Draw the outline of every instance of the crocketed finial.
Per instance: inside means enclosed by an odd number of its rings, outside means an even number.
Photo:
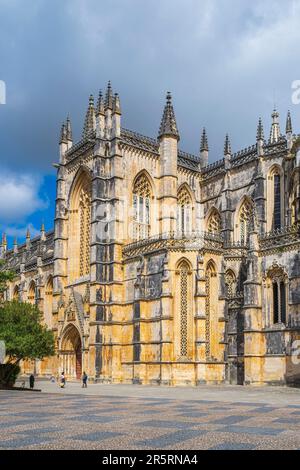
[[[113,106],[113,113],[116,114],[121,114],[121,110],[120,99],[118,93],[116,93],[114,97]]]
[[[104,115],[105,113],[104,102],[103,97],[101,89],[99,92],[97,104],[97,107],[96,112],[98,116],[100,114]]]
[[[66,136],[68,141],[72,141],[72,128],[70,118],[68,114],[66,122]]]
[[[292,124],[291,114],[290,111],[288,111],[286,123],[286,134],[292,134],[293,131]]]
[[[111,84],[111,81],[109,81],[107,87],[105,101],[105,109],[109,109],[112,110],[113,108],[113,92]]]
[[[209,151],[208,140],[205,127],[204,126],[201,137],[200,152],[207,151]]]
[[[67,132],[66,125],[67,124],[63,123],[61,128],[60,139],[59,143],[61,144],[62,143],[67,143]]]
[[[277,143],[281,135],[279,120],[279,114],[277,110],[275,108],[272,114],[272,124],[270,134],[270,140],[269,138],[270,143]]]
[[[260,117],[259,120],[257,128],[257,141],[262,140],[264,140],[264,131],[263,127],[262,120]]]
[[[175,137],[178,141],[180,138],[176,121],[174,109],[172,103],[172,97],[170,92],[167,92],[166,99],[166,103],[164,109],[162,118],[159,131],[158,138],[160,139],[164,136],[168,136]]]
[[[225,157],[227,155],[231,155],[231,144],[229,139],[229,135],[227,133],[226,135],[224,147],[224,153]]]
[[[91,94],[89,98],[89,104],[86,115],[83,132],[83,136],[84,138],[88,136],[91,132],[95,130],[95,115],[94,98],[92,94]]]

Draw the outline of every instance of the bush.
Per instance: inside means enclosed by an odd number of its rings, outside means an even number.
[[[0,388],[8,388],[13,387],[19,374],[21,369],[20,369],[19,365],[15,364],[7,363],[9,364],[0,364]]]

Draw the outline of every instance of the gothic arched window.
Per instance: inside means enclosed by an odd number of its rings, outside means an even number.
[[[29,286],[28,295],[28,302],[32,304],[33,306],[36,302],[36,285],[34,281],[32,281]]]
[[[275,279],[272,284],[273,290],[273,324],[282,323],[286,324],[286,286],[284,281],[282,280]]]
[[[239,217],[240,239],[241,244],[246,244],[247,242],[248,244],[251,227],[253,220],[253,207],[250,201],[249,200],[245,200],[241,208],[240,207]]]
[[[88,172],[84,170],[82,170],[77,177],[71,194],[70,205],[69,239],[68,243],[69,275],[72,281],[87,275],[90,273],[90,247],[91,213],[91,181]]]
[[[136,240],[141,240],[150,237],[150,214],[151,192],[151,187],[149,182],[146,176],[143,174],[136,179],[133,189],[133,220],[134,224],[133,229],[133,235]]]
[[[217,210],[213,210],[208,219],[207,224],[207,231],[210,233],[220,233],[221,229],[221,218],[220,214]]]
[[[178,207],[177,218],[177,227],[178,231],[183,235],[190,233],[192,230],[192,215],[191,217],[192,209],[192,203],[190,195],[187,189],[183,186],[178,193],[178,202],[177,209]]]
[[[274,174],[274,182],[273,180],[274,188],[274,201],[273,220],[273,226],[275,230],[281,228],[281,178],[279,174]]]
[[[283,222],[283,182],[282,169],[278,166],[274,166],[269,172],[267,182],[267,231],[276,230],[281,229]]]
[[[80,228],[80,277],[87,275],[90,271],[90,240],[91,206],[91,197],[88,185],[86,185],[82,187],[80,195],[79,206]]]
[[[288,278],[286,274],[282,268],[275,266],[269,270],[268,275],[268,284],[271,288],[270,305],[271,305],[272,323],[275,324],[281,323],[285,324],[287,320],[287,292]]]

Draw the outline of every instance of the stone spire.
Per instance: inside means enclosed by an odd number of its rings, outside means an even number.
[[[263,156],[264,152],[264,141],[265,143],[264,134],[264,130],[262,120],[260,117],[259,120],[257,128],[257,137],[256,135],[257,143],[257,148],[258,156]],[[260,163],[258,164],[261,164],[261,160]]]
[[[293,130],[292,125],[292,121],[290,111],[288,111],[286,123],[286,134],[292,134]]]
[[[13,244],[13,251],[15,254],[18,253],[18,246],[17,239],[15,236]]]
[[[158,138],[160,139],[164,136],[171,137],[175,137],[179,142],[180,138],[177,126],[176,121],[175,115],[172,103],[172,97],[170,92],[168,92],[166,98],[166,103],[163,114],[159,131]]]
[[[118,93],[117,92],[114,96],[113,105],[113,114],[120,114],[121,116],[121,112],[120,99]]]
[[[102,92],[100,89],[97,103],[96,114],[99,115],[99,114],[104,115],[105,113],[104,102]]]
[[[208,140],[205,127],[203,130],[201,138],[200,153],[204,151],[209,151]]]
[[[29,228],[27,228],[26,237],[26,249],[29,249],[31,244],[30,239],[31,241],[31,237]]]
[[[116,137],[120,137],[121,133],[121,112],[120,99],[118,94],[116,93],[114,96],[113,102],[112,117],[112,122],[111,137],[115,138]]]
[[[230,156],[232,152],[231,149],[231,144],[229,139],[229,135],[227,133],[226,135],[224,147],[224,155],[227,156],[229,155]]]
[[[45,233],[45,228],[44,221],[41,226],[40,233],[41,231],[41,241],[45,241],[46,238]]]
[[[89,104],[88,109],[86,115],[83,132],[83,137],[87,137],[91,132],[95,130],[95,115],[94,98],[92,94],[91,94],[89,98]]]
[[[96,110],[96,134],[97,138],[103,138],[105,134],[105,108],[103,96],[101,89],[99,92]]]
[[[67,130],[66,125],[67,124],[63,123],[61,129],[60,139],[59,143],[61,144],[63,143],[67,143]]]
[[[271,143],[277,143],[281,135],[279,120],[279,114],[277,110],[275,108],[272,114],[272,123],[270,135],[270,139],[269,142]]]
[[[264,131],[263,127],[262,120],[260,117],[259,120],[257,128],[257,141],[264,141]]]
[[[73,141],[72,134],[72,128],[70,118],[68,114],[66,122],[66,136],[67,140],[72,142]]]
[[[109,109],[112,110],[113,108],[113,92],[111,84],[111,83],[109,80],[106,92],[105,103],[105,109]]]
[[[205,168],[208,164],[208,155],[209,151],[208,142],[206,131],[206,130],[204,127],[201,135],[200,152],[200,166],[201,168]]]

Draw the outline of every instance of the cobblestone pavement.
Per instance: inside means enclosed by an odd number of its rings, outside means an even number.
[[[143,449],[246,449],[300,449],[300,391],[286,391],[286,403],[282,404],[283,396],[280,390],[269,392],[273,399],[268,399],[268,388],[258,392],[224,387],[220,389],[219,400],[203,398],[209,391],[208,387],[191,393],[195,389],[164,389],[149,387],[136,388],[132,386],[123,387],[123,397],[117,394],[118,386],[90,386],[86,391],[81,389],[79,384],[68,384],[69,390],[57,393],[17,392],[0,391],[0,449]],[[234,392],[236,397],[239,390],[240,400],[228,401],[228,393]],[[42,389],[57,390],[54,385],[42,385]],[[265,403],[260,398],[256,403],[252,398],[265,396]],[[115,390],[115,394],[111,392],[104,395],[108,390]],[[169,390],[169,398],[164,397]],[[144,390],[144,396],[140,393]]]

